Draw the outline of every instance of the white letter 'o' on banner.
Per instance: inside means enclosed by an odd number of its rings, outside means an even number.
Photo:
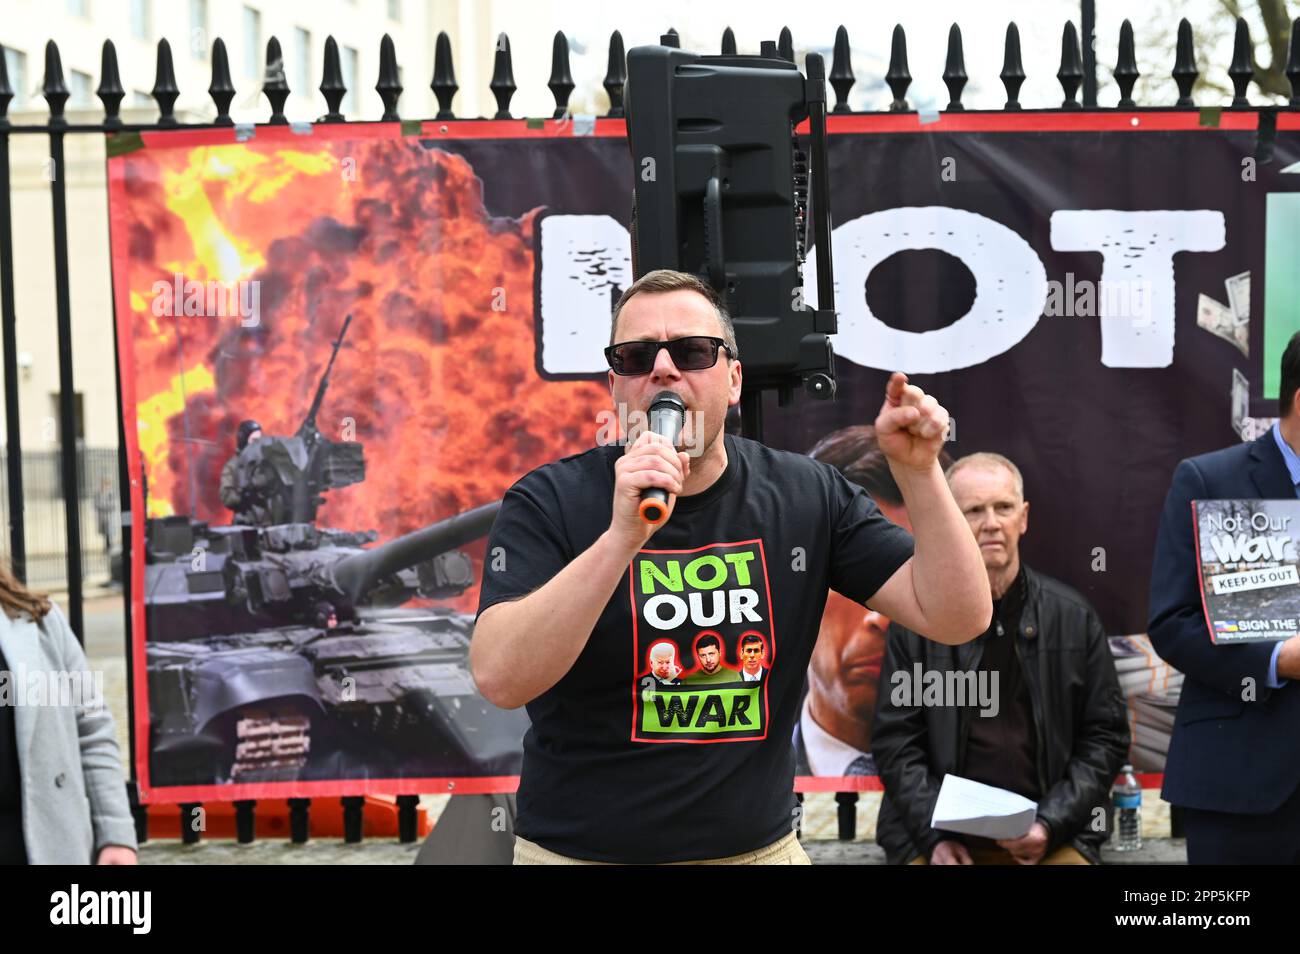
[[[1043,312],[1047,291],[1045,267],[1030,245],[1011,229],[984,216],[952,207],[901,207],[867,214],[833,229],[834,266],[839,333],[832,338],[836,354],[865,367],[914,373],[938,373],[977,365],[1010,349],[1030,332]],[[942,329],[913,333],[888,326],[871,313],[866,301],[865,285],[872,268],[899,251],[936,248],[960,259],[976,279],[975,299],[966,315]],[[805,262],[806,300],[815,306],[815,248]]]

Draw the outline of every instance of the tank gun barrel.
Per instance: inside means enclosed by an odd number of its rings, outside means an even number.
[[[345,318],[338,337],[334,344],[330,358],[320,380],[312,403],[298,431],[299,435],[313,442],[316,435],[316,419],[326,391],[334,364],[353,317],[350,313]]]
[[[351,555],[333,565],[332,584],[351,604],[355,604],[380,580],[386,576],[462,546],[487,534],[502,504],[496,501],[448,518],[390,541],[374,549]]]

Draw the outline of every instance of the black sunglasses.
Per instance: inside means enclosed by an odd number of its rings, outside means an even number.
[[[676,368],[682,371],[704,370],[713,367],[717,361],[719,348],[726,348],[730,356],[732,351],[721,338],[705,336],[689,336],[667,341],[631,341],[608,346],[604,352],[610,367],[618,375],[640,375],[652,372],[660,349],[666,349]]]

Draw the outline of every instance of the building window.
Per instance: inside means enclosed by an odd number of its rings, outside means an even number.
[[[401,21],[401,7],[400,0],[388,0],[387,6],[388,8],[388,19],[395,21]]]
[[[355,49],[345,46],[341,50],[341,63],[344,84],[348,89],[340,107],[343,113],[349,117],[356,118],[358,98],[357,94],[359,83],[358,54]]]
[[[260,11],[244,6],[243,14],[244,75],[251,79],[258,79],[260,75],[258,68],[261,54],[261,48]]]
[[[312,98],[311,79],[311,36],[309,31],[301,28],[295,28],[294,33],[295,45],[294,56],[294,75],[295,79],[294,92],[308,99]]]
[[[11,104],[14,109],[25,107],[27,100],[26,54],[5,46],[4,51],[7,71],[11,87],[14,89],[15,94]]]
[[[92,75],[74,69],[70,73],[70,82],[69,86],[70,92],[69,105],[75,108],[84,108],[92,106]]]
[[[67,0],[66,7],[67,11],[70,15],[85,18],[89,17],[89,0]]]
[[[131,0],[130,7],[130,16],[132,35],[140,39],[149,39],[150,34],[151,20],[150,0]]]
[[[74,436],[78,442],[84,441],[85,436],[84,427],[84,406],[83,393],[74,391],[73,400],[74,428]],[[60,421],[60,392],[49,392],[51,415],[56,431],[56,442],[59,438],[57,429]]]
[[[205,59],[208,47],[207,32],[208,13],[207,8],[207,0],[190,0],[189,8],[190,26],[190,48],[192,56],[197,59]]]
[[[131,105],[135,108],[149,108],[156,105],[151,93],[137,90],[132,90],[132,100]]]

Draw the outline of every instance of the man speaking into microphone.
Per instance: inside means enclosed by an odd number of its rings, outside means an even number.
[[[607,356],[613,405],[649,416],[652,404],[670,390],[686,411],[676,446],[650,429],[623,445],[602,445],[533,470],[508,489],[492,529],[470,659],[474,678],[486,699],[506,709],[526,705],[530,717],[517,800],[515,863],[809,863],[795,835],[800,811],[793,794],[794,760],[790,740],[804,678],[829,588],[939,642],[964,643],[986,630],[993,611],[981,554],[936,462],[949,424],[946,410],[895,372],[874,427],[912,518],[914,536],[883,517],[866,493],[825,464],[723,432],[727,409],[740,402],[742,371],[732,324],[713,289],[690,274],[658,269],[631,284],[615,306]],[[762,642],[764,676],[745,679],[741,641]],[[656,664],[675,647],[682,672],[672,683],[656,677]],[[645,502],[652,487],[665,492],[662,516]]]

